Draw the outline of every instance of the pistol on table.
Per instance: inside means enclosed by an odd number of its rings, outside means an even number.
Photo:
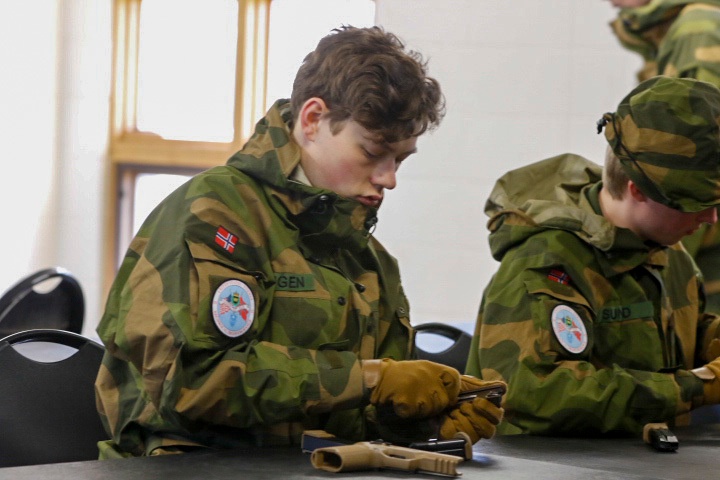
[[[401,447],[379,441],[375,442],[360,442],[349,445],[319,448],[313,451],[311,455],[311,462],[316,468],[332,472],[345,472],[385,468],[452,477],[456,477],[461,475],[456,468],[462,458],[453,455],[424,451],[413,448]]]

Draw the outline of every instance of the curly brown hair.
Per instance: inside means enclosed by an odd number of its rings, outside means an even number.
[[[438,82],[427,75],[427,64],[420,53],[413,51],[405,51],[405,46],[399,38],[377,26],[366,28],[342,26],[320,40],[315,50],[306,56],[295,77],[291,99],[293,118],[297,120],[300,109],[307,99],[318,96],[325,102],[329,110],[328,116],[333,133],[339,132],[346,120],[352,119],[390,143],[422,134],[437,127],[445,113],[445,101]]]

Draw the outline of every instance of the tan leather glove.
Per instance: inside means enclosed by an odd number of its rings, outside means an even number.
[[[460,374],[456,369],[430,361],[422,360],[396,361],[389,359],[380,360],[365,360],[361,363],[365,388],[370,389],[370,402],[375,405],[390,405],[398,416],[402,418],[423,418],[436,415],[457,402],[460,385]]]
[[[480,396],[471,401],[462,402],[441,417],[439,435],[441,439],[453,439],[458,432],[464,432],[469,436],[473,444],[483,438],[492,438],[496,430],[496,426],[503,418],[504,410],[494,404],[486,398]],[[486,381],[464,374],[461,378],[460,394],[474,390],[499,386],[506,387],[505,383],[501,381]]]
[[[501,420],[504,414],[504,410],[483,397],[476,397],[474,400],[462,403],[441,417],[440,431],[439,432],[440,439],[453,439],[458,432],[463,432],[467,434],[473,444],[483,438],[492,438],[496,430],[496,426]]]
[[[703,396],[702,405],[708,405],[716,404],[720,403],[720,356],[704,366],[693,370],[691,372],[701,379],[703,380]]]
[[[720,339],[714,338],[709,344],[706,353],[706,358],[713,358],[720,357]]]
[[[460,391],[459,394],[461,395],[464,393],[481,389],[487,389],[495,387],[503,387],[503,395],[507,388],[506,382],[500,381],[495,381],[483,380],[470,375],[461,375]]]

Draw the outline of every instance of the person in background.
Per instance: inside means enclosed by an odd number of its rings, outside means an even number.
[[[704,224],[715,224],[720,197],[720,92],[714,85],[695,80],[656,76],[636,86],[619,104],[615,113],[606,113],[598,123],[598,134],[603,128],[608,146],[604,169],[579,155],[565,154],[510,171],[497,181],[486,204],[491,252],[500,265],[483,294],[466,373],[489,380],[508,382],[504,419],[498,428],[499,433],[592,435],[611,432],[638,435],[648,423],[684,424],[693,408],[720,403],[720,317],[704,312],[701,278],[691,258],[678,242]]]
[[[460,375],[456,369],[424,360],[414,360],[414,333],[396,261],[372,235],[386,190],[395,189],[397,168],[415,152],[418,136],[438,126],[445,110],[439,82],[429,76],[421,54],[407,50],[396,36],[378,27],[360,29],[348,26],[333,30],[304,60],[295,78],[291,99],[277,101],[257,124],[254,135],[226,164],[197,175],[166,198],[149,216],[130,245],[113,285],[97,330],[107,349],[96,382],[99,412],[111,439],[100,444],[100,458],[178,453],[204,447],[297,444],[304,429],[323,429],[346,440],[393,439],[391,423],[413,424],[402,433],[411,439],[451,438],[465,431],[473,442],[492,436],[504,411],[483,398],[458,404],[459,393],[491,383]]]
[[[720,21],[720,0],[689,1],[685,0],[612,0],[613,5],[620,8],[618,16],[611,24],[612,30],[624,47],[642,56],[644,64],[637,76],[639,81],[658,75],[699,79],[720,87]],[[684,238],[682,243],[695,260],[703,274],[708,309],[720,314],[720,225],[704,225],[697,232]]]

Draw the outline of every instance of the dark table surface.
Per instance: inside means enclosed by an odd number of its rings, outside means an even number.
[[[637,438],[569,438],[522,436],[506,436],[482,441],[474,445],[474,459],[457,465],[462,479],[584,479],[720,479],[720,423],[674,429],[680,445],[676,452],[657,452]],[[385,470],[371,470],[359,472],[333,473],[315,469],[310,462],[310,455],[301,451],[298,447],[209,451],[183,455],[117,460],[78,462],[6,468],[0,470],[0,479],[94,479],[132,480],[149,479],[249,479],[280,478],[288,480],[301,479],[363,478],[370,479],[403,478],[440,478],[432,475]]]
[[[486,443],[479,442],[475,447],[475,451],[497,461],[509,457],[602,471],[607,475],[589,478],[636,478],[659,479],[720,479],[720,424],[711,424],[689,427],[680,427],[673,429],[680,445],[676,452],[658,452],[637,438],[568,438],[521,436],[511,436],[497,437]],[[537,478],[553,478],[542,473]]]

